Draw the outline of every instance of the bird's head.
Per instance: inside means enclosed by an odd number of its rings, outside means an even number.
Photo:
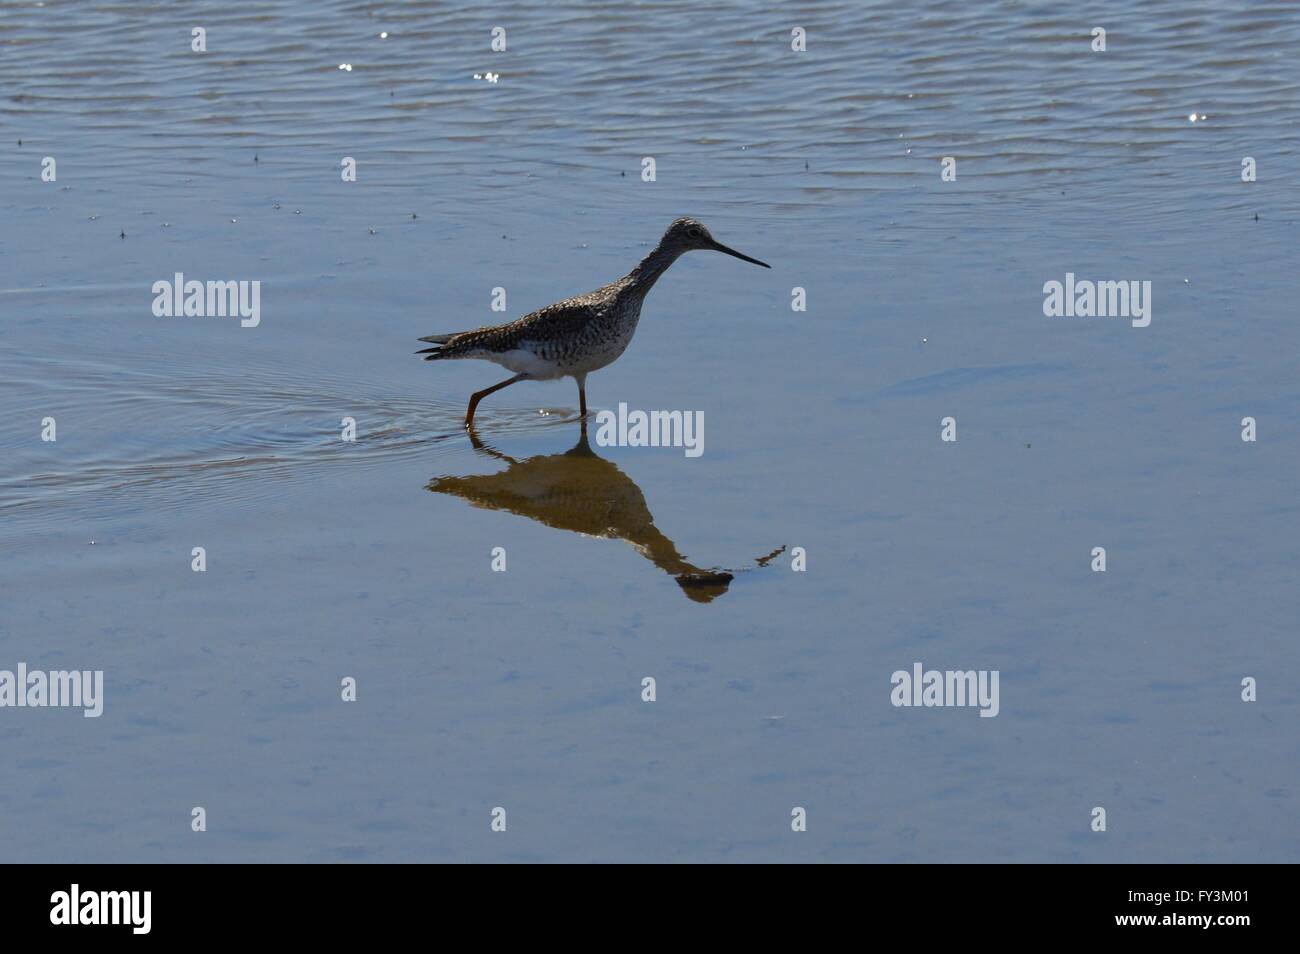
[[[709,250],[718,251],[766,268],[771,268],[765,263],[745,255],[716,241],[703,223],[696,219],[688,217],[683,217],[672,221],[660,242],[660,248],[680,254],[692,250]]]

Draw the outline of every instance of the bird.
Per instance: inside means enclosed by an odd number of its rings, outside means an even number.
[[[669,225],[656,247],[626,275],[591,292],[556,302],[508,323],[455,333],[430,335],[417,340],[434,345],[416,352],[427,360],[476,359],[489,360],[515,373],[513,377],[471,395],[463,424],[472,431],[476,407],[486,396],[520,381],[573,377],[578,384],[582,420],[587,414],[585,387],[587,375],[612,363],[624,352],[634,335],[646,295],[662,275],[682,254],[694,250],[714,250],[768,269],[772,266],[719,243],[700,220],[682,216]]]

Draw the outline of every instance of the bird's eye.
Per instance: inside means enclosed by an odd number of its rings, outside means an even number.
[[[701,232],[699,228],[693,228],[688,229],[688,235],[693,238],[697,238],[701,237]]]

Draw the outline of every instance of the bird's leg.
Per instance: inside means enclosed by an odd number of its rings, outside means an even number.
[[[585,393],[585,375],[577,377],[577,381],[579,389],[580,399],[580,416],[585,423],[587,413],[587,409]]]
[[[481,391],[472,394],[469,403],[464,424],[465,428],[472,428],[475,411],[478,404],[483,398],[510,385],[526,378],[526,374],[518,374],[511,378]]]

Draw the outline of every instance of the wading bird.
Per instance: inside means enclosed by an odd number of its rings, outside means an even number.
[[[717,242],[702,223],[692,218],[680,218],[672,222],[657,245],[629,274],[592,292],[554,303],[506,324],[457,333],[433,335],[418,339],[435,345],[416,353],[426,355],[426,360],[474,358],[492,361],[515,373],[513,377],[471,395],[464,426],[471,428],[477,405],[484,397],[519,381],[574,377],[578,384],[581,416],[587,413],[585,391],[586,375],[613,362],[622,354],[633,337],[646,294],[667,268],[681,255],[690,250],[716,250],[768,269],[769,265]]]

